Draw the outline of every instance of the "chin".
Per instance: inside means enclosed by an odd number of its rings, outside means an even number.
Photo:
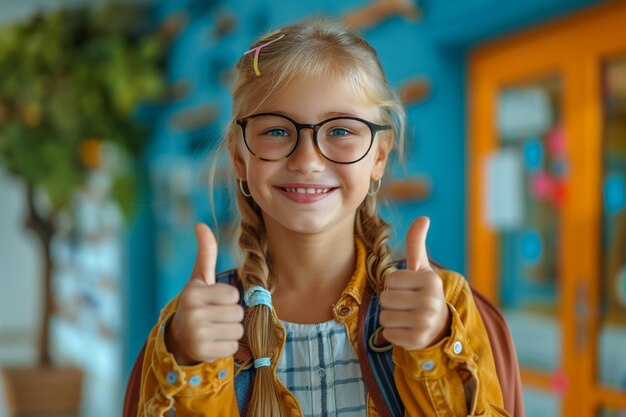
[[[308,220],[298,221],[295,219],[290,219],[290,221],[282,223],[282,226],[286,229],[292,232],[306,234],[313,234],[323,232],[327,230],[331,227],[327,222],[319,222]]]
[[[320,216],[304,215],[300,213],[289,212],[271,213],[264,212],[264,220],[267,227],[274,227],[278,229],[282,229],[287,232],[306,234],[313,234],[322,232],[327,230],[333,226],[329,220]]]

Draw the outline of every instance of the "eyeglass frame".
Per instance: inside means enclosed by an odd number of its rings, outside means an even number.
[[[244,143],[249,152],[256,158],[264,161],[273,162],[280,161],[289,158],[296,150],[301,136],[300,131],[305,128],[310,128],[313,132],[313,141],[319,154],[327,160],[334,163],[347,165],[358,162],[365,158],[371,150],[376,134],[380,131],[384,131],[392,129],[392,125],[382,125],[354,116],[338,116],[326,119],[316,124],[305,124],[297,122],[291,118],[282,114],[266,112],[257,113],[235,120],[236,123],[241,127]],[[359,159],[349,162],[342,162],[336,161],[326,156],[322,151],[319,145],[317,135],[320,128],[325,124],[339,119],[348,119],[361,122],[369,127],[371,134],[370,143],[365,153]],[[296,128],[296,140],[294,145],[287,155],[276,159],[270,159],[261,157],[255,154],[250,147],[246,139],[245,129],[249,120],[256,118],[262,116],[277,116],[285,119],[291,122]]]

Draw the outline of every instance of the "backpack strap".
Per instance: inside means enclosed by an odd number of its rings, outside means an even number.
[[[393,351],[389,349],[383,351],[370,349],[368,341],[379,327],[378,319],[380,312],[380,306],[377,298],[368,288],[365,293],[362,300],[359,313],[357,336],[357,352],[362,375],[369,394],[375,404],[378,414],[382,417],[404,417],[404,407],[394,381],[394,373],[395,365],[392,358]]]
[[[375,349],[369,344],[373,341],[376,346],[383,346],[389,344],[380,330],[379,317],[381,310],[378,296],[368,287],[363,298],[359,313],[357,344],[360,367],[366,386],[379,414],[383,417],[404,417],[404,406],[394,380],[395,365],[393,361],[393,349]],[[395,269],[406,269],[406,260],[402,259],[394,262]],[[438,269],[446,269],[440,264],[429,258],[431,265]]]
[[[234,382],[235,391],[240,416],[245,416],[250,397],[250,389],[254,380],[255,373],[255,369],[251,364],[241,369],[236,373]],[[230,270],[218,275],[215,281],[235,286],[239,289],[240,295],[240,305],[244,306],[243,287],[241,281],[238,279],[237,270]],[[250,349],[244,341],[240,341],[238,350],[234,356],[236,366],[250,361],[251,357]]]
[[[255,368],[251,366],[251,367],[244,369],[236,374],[234,383],[235,387],[235,392],[240,416],[247,416],[247,410],[250,399],[250,393],[252,384],[256,373]]]
[[[401,400],[394,381],[394,373],[395,365],[392,358],[392,350],[380,351],[375,351],[369,348],[368,341],[379,327],[378,319],[380,312],[380,305],[377,298],[368,290],[364,295],[359,312],[357,336],[357,352],[362,375],[369,394],[373,400],[380,417],[404,417],[404,406]],[[245,416],[250,396],[251,386],[254,380],[255,370],[251,365],[243,368],[236,374],[234,384],[239,412],[241,416]],[[216,281],[237,286],[241,292],[240,302],[243,306],[243,288],[235,271],[230,271],[217,277]],[[242,364],[249,360],[251,356],[249,349],[245,343],[240,343],[239,349],[235,355],[235,360],[238,364]],[[379,339],[384,340],[379,333]]]

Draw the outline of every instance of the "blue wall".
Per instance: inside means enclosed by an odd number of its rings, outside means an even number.
[[[490,0],[429,0],[420,2],[424,15],[417,23],[394,17],[364,32],[364,36],[376,49],[392,86],[398,87],[413,76],[427,76],[432,84],[432,94],[426,101],[408,107],[409,131],[405,167],[391,167],[390,173],[396,178],[423,172],[432,179],[432,194],[426,201],[382,207],[382,215],[394,225],[394,247],[402,251],[404,234],[415,216],[426,215],[431,218],[428,246],[430,256],[452,269],[465,272],[465,230],[466,200],[476,197],[466,195],[465,182],[466,137],[465,126],[466,57],[471,48],[487,40],[552,19],[599,1],[583,0],[532,0],[509,2]],[[249,1],[163,0],[157,4],[156,19],[162,19],[174,12],[187,10],[189,21],[172,45],[168,73],[171,82],[184,79],[191,82],[191,92],[185,99],[165,105],[158,111],[158,128],[146,157],[149,174],[156,169],[178,175],[181,162],[194,174],[206,166],[203,158],[216,142],[229,116],[230,102],[227,89],[218,82],[220,71],[234,63],[260,33],[317,12],[339,15],[368,3],[364,1],[319,0],[315,2],[273,1]],[[149,178],[145,178],[144,207],[128,240],[130,265],[128,293],[128,345],[127,366],[131,364],[162,306],[180,290],[187,280],[195,257],[194,221],[201,220],[213,224],[206,185],[196,179],[192,183],[188,201],[190,216],[185,220],[173,222],[161,215],[174,205],[173,201],[156,199]],[[175,131],[169,122],[170,116],[181,109],[208,102],[216,104],[219,110],[214,124],[190,132]],[[233,32],[219,39],[212,37],[216,19],[223,11],[237,15],[237,25]],[[227,195],[222,193],[218,195],[217,214],[218,222],[232,219]],[[226,247],[220,247],[220,266],[224,268],[233,264]]]

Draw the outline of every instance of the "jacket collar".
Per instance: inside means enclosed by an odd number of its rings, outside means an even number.
[[[349,282],[343,292],[341,298],[348,296],[354,299],[359,306],[362,302],[363,294],[367,285],[367,274],[366,253],[366,249],[364,244],[360,238],[355,237],[356,260],[355,265],[355,270]]]

